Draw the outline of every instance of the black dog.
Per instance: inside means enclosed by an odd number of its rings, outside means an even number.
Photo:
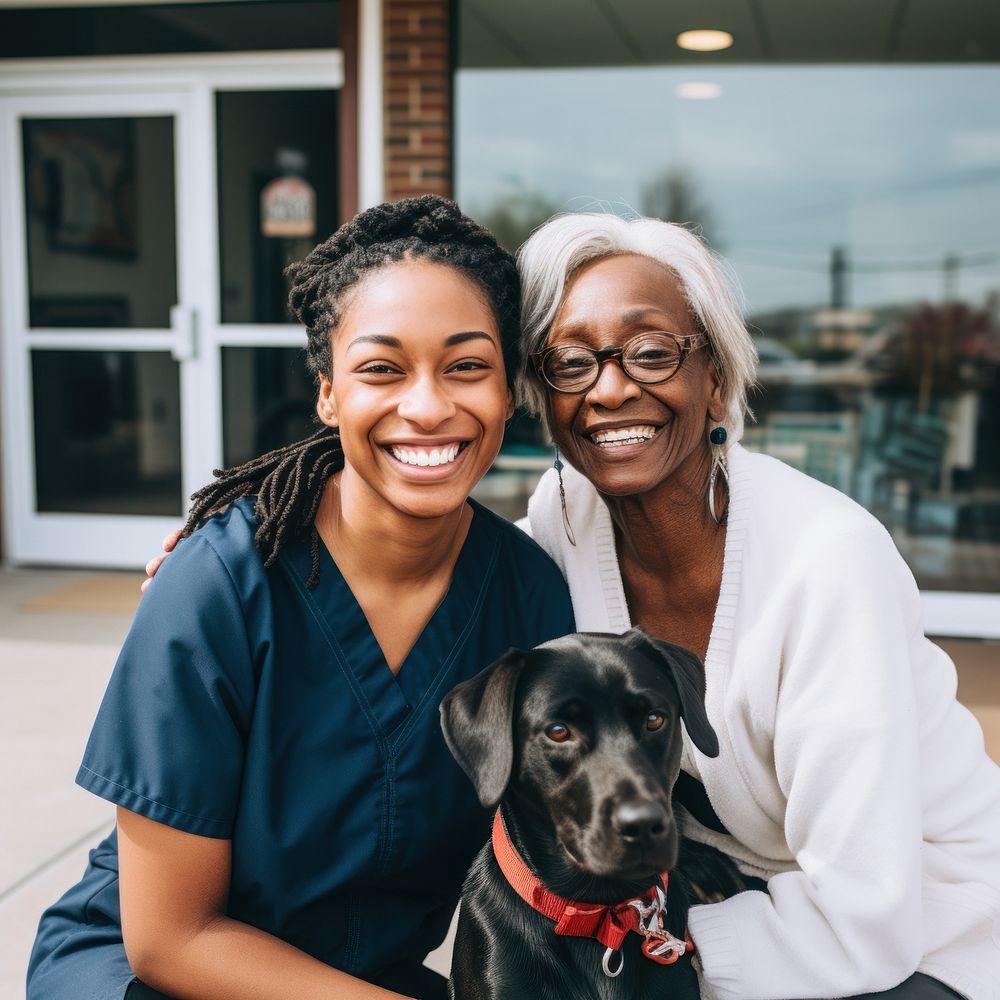
[[[451,996],[463,1000],[614,998],[697,1000],[699,993],[689,947],[682,949],[689,900],[679,878],[669,880],[665,901],[660,874],[675,867],[680,840],[670,801],[681,755],[681,717],[695,746],[710,757],[718,755],[718,743],[705,711],[703,666],[694,654],[634,629],[622,636],[583,632],[550,642],[528,652],[513,650],[472,679],[451,690],[441,705],[442,727],[452,753],[474,783],[483,806],[501,805],[492,841],[477,855],[464,886],[452,968]],[[566,901],[578,901],[575,910],[565,911]]]

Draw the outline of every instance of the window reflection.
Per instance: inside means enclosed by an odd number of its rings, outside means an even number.
[[[223,347],[222,353],[224,464],[228,466],[240,464],[266,452],[309,436],[317,427],[314,414],[316,389],[306,366],[304,352],[296,348],[261,347]]]
[[[26,208],[30,325],[34,328],[168,328],[169,310],[177,301],[173,118],[167,117],[123,118],[28,119],[22,123]]]
[[[39,512],[64,512],[180,516],[182,512],[179,365],[165,352],[35,350],[31,355],[37,506]]]
[[[457,191],[462,204],[513,249],[552,212],[571,210],[637,212],[693,225],[732,263],[747,293],[748,315],[761,353],[760,390],[752,402],[758,418],[746,431],[745,445],[767,451],[855,497],[886,523],[924,588],[984,591],[1000,589],[1000,162],[1000,68],[983,66],[878,67],[748,66],[699,70],[696,80],[711,85],[711,99],[687,100],[692,71],[675,68],[463,70],[457,75]]]
[[[337,227],[337,91],[222,92],[217,95],[219,224],[220,229],[221,319],[223,323],[275,324],[293,322],[287,307],[288,284],[282,273],[287,264],[305,257],[316,243],[330,235]]]

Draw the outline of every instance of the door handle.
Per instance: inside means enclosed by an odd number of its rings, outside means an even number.
[[[179,362],[193,360],[197,357],[198,349],[198,313],[193,307],[177,304],[170,308],[170,326],[174,335],[171,350],[172,357]]]

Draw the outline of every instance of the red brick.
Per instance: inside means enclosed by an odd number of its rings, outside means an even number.
[[[427,192],[451,195],[451,155],[450,0],[384,0],[383,17],[385,62],[384,67],[385,165],[386,196],[391,199]]]

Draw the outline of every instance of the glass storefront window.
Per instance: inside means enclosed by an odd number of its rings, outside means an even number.
[[[287,308],[289,285],[282,272],[288,264],[301,259],[336,229],[338,221],[337,121],[339,92],[334,90],[298,91],[284,90],[269,92],[219,92],[216,99],[217,117],[221,322],[229,324],[277,324],[294,322]]]
[[[174,187],[174,120],[170,117],[67,118],[63,119],[27,119],[22,122],[26,209],[29,292],[29,323],[32,328],[169,328],[171,307],[178,301]]]
[[[456,83],[456,187],[462,205],[513,248],[538,224],[557,210],[600,210],[645,214],[693,225],[731,263],[746,292],[747,314],[761,354],[760,389],[752,401],[757,418],[744,436],[747,447],[769,452],[857,498],[888,526],[924,589],[991,591],[1000,589],[1000,107],[1000,68],[994,65],[823,66],[758,64],[459,70]]]
[[[230,467],[311,435],[319,427],[315,414],[316,385],[307,368],[304,350],[298,348],[226,346],[222,348],[222,378],[224,465]]]
[[[179,366],[166,351],[35,350],[31,353],[34,439],[36,450],[35,482],[38,512],[160,515],[180,518],[182,511]]]

